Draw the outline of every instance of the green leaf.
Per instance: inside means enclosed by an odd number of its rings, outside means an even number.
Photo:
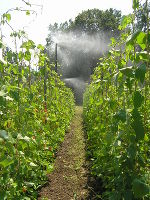
[[[146,47],[146,33],[143,32],[138,30],[138,31],[131,35],[127,38],[126,45],[129,46],[129,45],[132,46],[136,43],[137,44],[142,48],[143,51]]]
[[[15,101],[19,102],[19,92],[17,91],[10,91],[10,93],[12,97]]]
[[[126,80],[126,85],[129,89],[130,93],[131,92],[133,83],[134,83],[133,78],[127,77]]]
[[[134,194],[135,198],[141,198],[150,193],[150,189],[148,185],[144,182],[142,180],[135,178],[137,179],[134,179],[133,183],[133,187],[132,187]]]
[[[133,121],[131,124],[131,125],[134,130],[136,135],[136,139],[139,140],[143,140],[145,135],[144,126],[143,125],[142,118],[138,110],[136,109],[134,109],[132,113]]]
[[[6,14],[6,19],[7,17],[8,23],[11,19],[11,14],[7,13],[9,14]]]
[[[135,77],[139,80],[141,80],[139,81],[143,84],[145,79],[146,69],[146,64],[144,63],[142,64],[136,69],[135,73]]]
[[[21,60],[22,60],[24,56],[23,52],[21,50],[18,55],[20,61]]]
[[[5,168],[14,163],[14,160],[13,160],[9,158],[5,159],[0,162],[0,165],[4,167]]]
[[[144,100],[144,98],[140,93],[139,91],[135,91],[134,94],[133,100],[134,106],[135,108],[139,108],[142,104]]]
[[[132,144],[130,144],[127,150],[130,158],[134,159],[136,155],[136,149],[134,145]]]
[[[24,48],[28,50],[30,49],[34,49],[36,47],[35,43],[31,40],[27,40],[29,41],[23,43],[21,46],[21,48]]]
[[[4,97],[0,96],[0,106],[4,106],[5,108],[6,104],[6,99],[5,101]]]
[[[109,105],[111,109],[113,109],[117,107],[117,101],[113,100],[110,99],[109,101]]]
[[[19,142],[23,150],[26,148],[28,148],[28,144],[23,140],[19,140],[21,141]]]
[[[134,10],[138,8],[139,8],[139,0],[133,0],[132,7]]]
[[[0,137],[6,140],[8,140],[9,136],[8,138],[8,133],[4,130],[0,130]]]
[[[0,40],[0,48],[4,47],[3,46],[3,44]]]
[[[43,51],[45,48],[43,45],[40,44],[36,47],[39,49]]]
[[[149,31],[148,38],[148,44],[150,44],[150,33]]]
[[[144,61],[148,61],[149,57],[148,56],[147,51],[140,51],[142,52],[137,52],[138,57],[139,55],[140,60]]]
[[[30,51],[26,51],[25,54],[25,59],[26,61],[30,61],[31,59],[31,55]]]
[[[128,67],[120,69],[120,72],[127,76],[128,77],[134,77],[134,75],[133,66],[129,66],[131,67]]]
[[[30,11],[28,9],[26,12],[26,15],[30,16],[28,15],[30,15]]]
[[[7,195],[6,191],[1,191],[0,189],[0,196],[1,200],[7,200]]]
[[[124,200],[133,200],[133,198],[132,191],[130,190],[126,190],[124,196]]]
[[[127,121],[126,120],[126,111],[122,109],[116,113],[114,117],[119,121],[119,120],[123,122]]]
[[[131,35],[127,38],[126,43],[127,46],[130,45],[132,46],[132,44],[133,46],[136,41],[138,36],[140,35],[141,31],[137,30],[139,31],[137,31]]]
[[[136,134],[136,139],[139,140],[143,140],[144,138],[145,133],[144,132],[144,127],[142,122],[140,121],[134,121],[132,125],[133,128]]]
[[[125,29],[127,26],[128,25],[132,22],[132,18],[131,15],[126,15],[128,16],[124,16],[122,17],[120,29]]]
[[[143,50],[146,48],[146,33],[142,32],[141,32],[137,35],[136,42],[137,40],[137,45],[138,43]]]
[[[116,41],[114,37],[113,37],[110,39],[112,43],[112,45],[116,44]]]
[[[114,191],[110,193],[109,200],[120,200],[121,199],[121,195],[120,192],[116,191]]]
[[[11,19],[11,14],[7,13],[3,14],[3,16],[9,23]]]

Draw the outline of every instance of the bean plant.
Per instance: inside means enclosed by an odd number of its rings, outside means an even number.
[[[63,140],[65,132],[68,127],[74,112],[74,99],[72,91],[62,82],[60,76],[54,71],[54,67],[50,65],[49,59],[42,45],[36,45],[33,41],[26,38],[24,31],[13,31],[11,35],[14,39],[16,45],[17,45],[16,41],[20,40],[21,46],[14,51],[4,45],[3,41],[0,39],[0,47],[3,53],[3,57],[0,61],[0,200],[20,199],[24,200],[37,199],[37,194],[38,190],[47,180],[46,175],[53,170],[53,163],[58,146]],[[1,24],[9,23],[11,16],[8,12],[2,15]],[[33,55],[36,55],[36,67],[32,63]]]
[[[146,11],[147,25],[146,30],[136,30],[136,13],[139,8],[139,0],[134,0],[133,5],[134,13],[127,16],[124,16],[119,27],[121,35],[118,39],[112,38],[111,48],[110,49],[108,55],[100,59],[99,65],[92,76],[90,85],[88,86],[84,95],[84,119],[88,137],[88,149],[92,162],[92,173],[102,179],[104,191],[100,199],[119,200],[146,200],[150,199],[150,116],[150,51],[149,47],[150,45],[149,18],[148,1],[146,0]]]

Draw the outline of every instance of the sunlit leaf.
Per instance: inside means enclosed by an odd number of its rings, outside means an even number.
[[[38,49],[43,50],[46,48],[42,45],[40,43],[37,47]]]
[[[143,50],[146,48],[146,33],[142,32],[141,32],[137,35],[136,42],[137,40],[137,45],[138,43]]]
[[[121,25],[120,29],[125,29],[127,26],[128,25],[132,22],[132,16],[130,15],[126,15],[128,16],[123,16],[121,21]]]
[[[4,167],[5,168],[12,164],[13,162],[14,164],[14,160],[13,160],[9,158],[8,158],[6,159],[5,159],[1,161],[0,160],[0,165]]]
[[[21,48],[24,48],[28,50],[30,49],[34,49],[36,47],[35,43],[31,40],[27,40],[29,41],[23,43],[21,46]]]
[[[26,51],[25,53],[25,57],[24,57],[26,61],[30,61],[31,59],[31,55],[30,51]]]
[[[11,19],[11,14],[9,13],[4,13],[3,16],[9,23]]]

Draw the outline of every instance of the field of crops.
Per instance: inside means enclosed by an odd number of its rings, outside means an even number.
[[[5,52],[5,60],[0,61],[0,199],[27,199],[36,199],[37,195],[37,189],[46,182],[46,174],[52,171],[55,154],[57,147],[63,140],[65,132],[68,127],[74,112],[74,99],[73,94],[70,89],[66,88],[65,84],[61,81],[59,76],[51,68],[46,54],[44,54],[44,48],[40,44],[36,47],[33,41],[28,40],[22,44],[22,45],[19,53],[9,51]],[[30,64],[31,58],[31,53],[38,50],[38,70],[32,69]],[[4,47],[2,43],[0,43],[1,48]]]
[[[84,97],[84,116],[88,137],[88,149],[92,162],[92,173],[102,179],[104,190],[102,197],[102,199],[120,200],[121,199],[127,200],[140,199],[146,200],[150,199],[150,132],[150,65],[150,53],[149,49],[150,41],[148,9],[147,7],[147,29],[143,31],[135,31],[134,27],[136,23],[135,14],[138,8],[137,1],[133,1],[134,14],[124,17],[119,28],[123,32],[118,40],[112,39],[111,49],[106,57],[102,58],[92,77],[91,83],[86,90]]]
[[[78,196],[89,196],[89,188],[88,184],[89,174],[86,163],[85,154],[86,149],[91,165],[91,171],[96,180],[100,180],[98,184],[102,185],[102,194],[95,194],[98,199],[107,200],[150,200],[150,15],[150,3],[146,0],[142,7],[139,0],[133,0],[133,13],[123,17],[120,24],[121,17],[112,19],[119,20],[120,25],[115,38],[111,38],[112,42],[108,51],[108,45],[105,51],[105,56],[101,56],[97,67],[90,66],[91,73],[94,72],[89,81],[83,75],[79,69],[92,62],[80,62],[91,56],[89,60],[94,59],[91,50],[94,52],[92,44],[88,42],[93,35],[89,32],[82,32],[80,40],[76,35],[70,34],[75,42],[80,43],[73,48],[72,43],[67,46],[69,39],[65,40],[64,47],[58,47],[63,56],[62,61],[67,60],[67,65],[64,61],[66,67],[72,64],[73,67],[65,68],[72,74],[68,78],[72,84],[75,82],[77,88],[81,91],[81,86],[80,82],[87,86],[83,97],[83,116],[84,126],[87,137],[83,134],[83,130],[81,117],[82,113],[82,108],[78,107],[77,112],[72,123],[72,129],[68,135],[69,140],[65,141],[65,145],[62,152],[69,151],[65,154],[57,157],[57,163],[62,163],[59,167],[61,174],[61,184],[62,188],[58,185],[59,190],[57,195],[52,189],[55,198],[59,194],[67,195],[66,191],[63,187],[65,182],[69,191],[70,199],[72,194],[74,199],[78,199]],[[0,28],[0,33],[2,26],[8,25],[12,32],[10,37],[14,42],[13,48],[8,47],[3,41],[6,33],[1,33],[0,43],[0,55],[2,53],[0,60],[0,200],[34,200],[41,196],[39,191],[48,182],[48,175],[54,170],[54,162],[59,146],[63,142],[65,134],[69,126],[75,110],[75,103],[73,90],[69,89],[62,80],[64,77],[59,76],[57,71],[57,43],[54,56],[52,51],[52,61],[45,46],[37,45],[33,41],[29,39],[24,31],[14,31],[10,24],[11,18],[10,12],[15,11],[24,12],[29,16],[31,11],[16,7],[1,15]],[[60,33],[57,23],[53,25],[56,33]],[[77,192],[68,180],[73,184],[73,177],[76,184]],[[79,21],[85,17],[92,12],[88,10]],[[27,6],[32,7],[28,1],[21,0]],[[142,24],[142,28],[137,27],[138,19]],[[65,34],[71,30],[67,24],[68,29],[63,29]],[[86,48],[90,48],[90,52],[85,50],[86,42],[89,43]],[[59,170],[56,177],[58,182],[54,184],[59,183]],[[87,138],[87,150],[85,147],[85,138]],[[66,43],[67,55],[64,54],[65,48]],[[98,9],[94,9],[93,12],[99,13]],[[75,52],[82,47],[82,52]],[[114,12],[112,8],[106,13]],[[87,33],[88,39],[83,41]],[[52,44],[52,38],[49,38],[49,42]],[[94,26],[89,23],[89,28]],[[68,175],[71,169],[70,178]],[[49,191],[49,184],[46,191]],[[70,20],[70,25],[74,23]],[[96,36],[100,33],[96,31]],[[78,68],[74,71],[74,66]],[[64,27],[61,23],[60,28]],[[65,155],[67,161],[65,164]],[[100,13],[105,14],[102,10]],[[90,81],[89,85],[85,84]],[[107,45],[103,42],[103,46]]]

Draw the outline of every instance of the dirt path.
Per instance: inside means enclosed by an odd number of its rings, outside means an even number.
[[[48,186],[47,186],[41,190],[39,200],[83,200],[87,199],[88,195],[87,183],[88,181],[88,172],[86,168],[85,147],[84,135],[82,122],[82,107],[76,107],[76,111],[69,130],[65,137],[64,141],[58,152],[57,157],[55,163],[55,168],[53,172],[48,176],[49,180],[49,182]]]

